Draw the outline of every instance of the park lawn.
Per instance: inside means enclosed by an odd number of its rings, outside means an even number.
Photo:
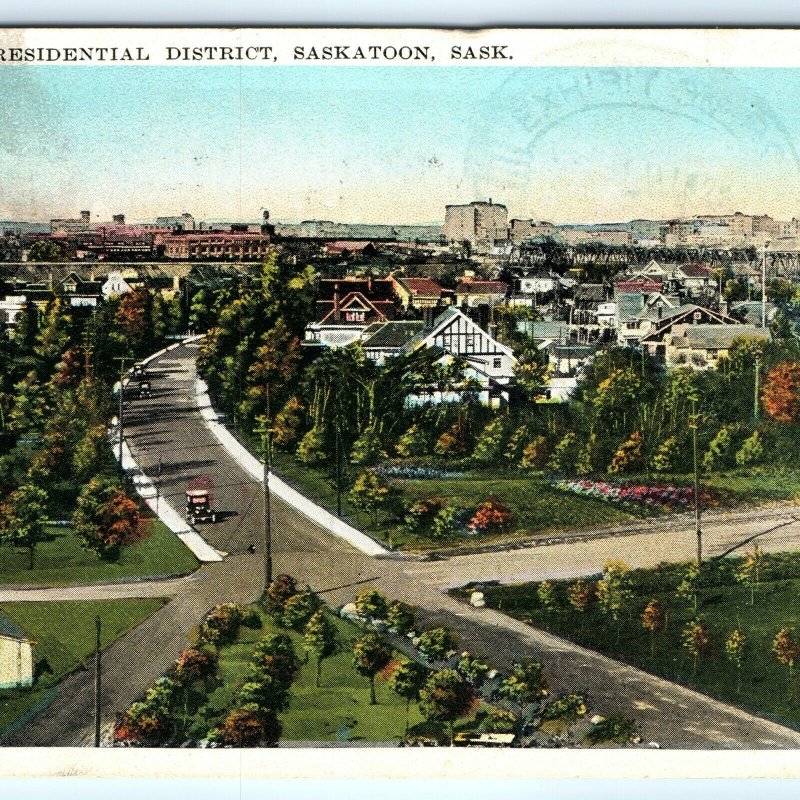
[[[337,625],[342,651],[323,662],[321,688],[316,688],[316,662],[313,656],[304,664],[291,686],[289,708],[279,716],[283,727],[282,739],[306,741],[352,741],[389,742],[402,740],[405,730],[406,702],[388,688],[387,682],[379,674],[376,679],[377,706],[369,706],[369,681],[352,668],[351,643],[362,634],[357,626],[331,614],[330,619]],[[220,650],[219,673],[223,683],[209,695],[207,706],[221,712],[217,718],[209,720],[209,728],[224,718],[239,685],[244,681],[255,644],[267,634],[284,633],[291,637],[298,655],[302,659],[305,652],[302,634],[277,627],[266,613],[262,613],[263,626],[260,630],[243,627],[236,643]],[[413,704],[410,711],[411,726],[424,720]]]
[[[585,497],[556,489],[540,476],[499,477],[476,471],[463,477],[429,480],[398,480],[393,483],[402,490],[404,501],[410,502],[429,497],[446,497],[452,505],[474,510],[491,495],[510,508],[515,516],[512,530],[497,534],[483,534],[436,539],[423,533],[409,533],[396,522],[388,523],[381,515],[375,525],[371,516],[352,507],[345,492],[342,498],[342,513],[358,527],[369,532],[397,549],[428,550],[443,547],[474,547],[501,541],[530,538],[536,535],[575,528],[585,528],[626,522],[638,518],[635,514],[592,497]],[[276,461],[278,473],[301,491],[330,510],[335,511],[336,497],[331,479],[319,470],[302,465],[283,453]]]
[[[43,674],[32,689],[0,690],[0,737],[14,720],[35,704],[66,675],[73,671],[93,653],[95,645],[95,617],[101,618],[101,643],[105,647],[139,624],[163,605],[165,601],[157,599],[93,601],[20,602],[0,604],[0,612],[12,620],[34,640],[34,662],[47,661],[53,673]]]
[[[654,569],[633,571],[633,596],[618,625],[596,606],[584,613],[574,610],[567,601],[566,588],[570,582],[555,582],[558,610],[548,613],[537,600],[537,584],[529,584],[484,588],[487,604],[512,616],[622,661],[792,727],[800,728],[800,688],[796,679],[789,683],[789,668],[778,661],[771,648],[777,631],[785,626],[796,632],[800,626],[800,567],[792,560],[786,560],[789,565],[780,579],[765,581],[756,588],[754,605],[750,605],[750,585],[726,581],[703,589],[699,595],[697,613],[705,619],[710,633],[711,647],[709,654],[698,658],[696,673],[691,653],[682,644],[683,630],[695,614],[693,600],[677,597],[674,590],[681,578],[679,566],[672,565]],[[651,598],[658,598],[668,611],[666,630],[655,634],[652,641],[641,621],[641,613]],[[737,625],[746,636],[747,646],[739,677],[735,664],[726,657],[725,642]]]
[[[120,581],[128,578],[163,577],[190,573],[198,567],[198,561],[180,539],[158,520],[153,519],[151,536],[140,543],[124,548],[118,562],[105,562],[92,552],[82,548],[81,543],[70,527],[50,527],[51,540],[39,544],[36,549],[34,570],[28,569],[29,555],[26,549],[0,546],[0,584],[53,585],[76,585]]]

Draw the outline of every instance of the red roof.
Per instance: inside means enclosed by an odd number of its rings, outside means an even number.
[[[326,243],[325,250],[330,253],[340,253],[345,251],[353,253],[361,252],[370,247],[374,249],[376,245],[370,241],[348,240],[339,240]]]
[[[457,294],[506,294],[509,288],[507,284],[501,281],[494,281],[472,280],[462,279],[455,290]]]
[[[400,281],[412,295],[419,295],[439,297],[442,296],[443,288],[436,280],[429,278],[401,278]]]

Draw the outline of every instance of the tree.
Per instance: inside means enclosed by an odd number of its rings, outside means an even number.
[[[448,539],[457,535],[460,530],[458,523],[458,509],[452,506],[448,505],[439,510],[434,517],[431,533],[434,539]]]
[[[543,673],[541,662],[530,659],[525,660],[515,663],[511,672],[501,683],[498,689],[498,694],[502,697],[506,698],[517,704],[520,708],[519,720],[521,733],[526,720],[528,708],[531,704],[539,701],[548,694],[548,683]]]
[[[529,348],[522,348],[514,368],[514,373],[517,385],[524,391],[530,401],[542,395],[544,387],[549,383],[549,366],[546,360],[542,360],[541,354],[536,350]]]
[[[736,572],[736,577],[738,581],[749,584],[751,597],[750,605],[754,606],[754,598],[755,590],[760,581],[760,576],[764,566],[765,560],[763,552],[759,546],[755,544],[753,550],[747,553],[741,561]]]
[[[436,442],[434,449],[435,454],[441,456],[456,456],[465,455],[468,449],[468,429],[466,421],[462,415],[459,416],[455,423],[440,435]]]
[[[444,661],[451,653],[455,652],[458,646],[458,639],[450,630],[444,627],[436,627],[423,632],[418,639],[416,645],[419,652],[429,661]]]
[[[421,689],[419,703],[421,712],[428,720],[447,723],[449,727],[449,735],[451,747],[453,742],[455,721],[469,715],[473,709],[476,698],[472,686],[464,680],[458,672],[451,669],[447,669],[432,674]]]
[[[703,466],[706,471],[712,471],[727,468],[733,465],[738,443],[738,425],[730,424],[723,426],[709,444],[709,449],[703,457]]]
[[[414,610],[412,607],[398,600],[389,603],[386,619],[390,631],[399,635],[404,635],[413,629],[416,622],[416,618]]]
[[[398,695],[406,700],[406,712],[405,733],[408,734],[410,704],[419,700],[420,692],[428,677],[429,671],[413,660],[402,658],[393,673],[389,683],[390,688]]]
[[[565,473],[573,470],[576,462],[578,451],[578,442],[576,434],[572,432],[568,432],[560,440],[551,454],[546,467],[554,472]]]
[[[47,539],[47,493],[36,485],[24,484],[12,493],[8,503],[0,517],[0,541],[11,546],[27,548],[29,553],[29,569],[33,569],[35,561],[35,552],[37,544]]]
[[[748,437],[744,441],[736,454],[736,462],[739,467],[750,467],[762,463],[764,456],[764,449],[763,438],[757,429]]]
[[[370,706],[377,703],[375,693],[375,675],[389,663],[391,657],[391,651],[384,643],[382,639],[373,633],[367,633],[353,644],[353,665],[356,671],[369,679],[370,689]]]
[[[422,425],[415,423],[410,426],[405,433],[400,436],[395,446],[398,455],[404,458],[411,457],[428,455],[430,451],[430,438],[429,434]]]
[[[538,435],[525,445],[519,462],[519,466],[524,469],[542,469],[548,461],[547,441],[546,437],[542,435]]]
[[[286,402],[284,406],[275,417],[272,424],[273,442],[277,447],[285,448],[294,443],[298,437],[301,424],[301,414],[304,409],[299,397],[293,396]]]
[[[100,558],[111,561],[117,561],[123,547],[136,543],[147,537],[150,532],[149,525],[141,517],[138,507],[125,493],[121,486],[115,481],[100,477],[92,479],[83,489],[78,498],[73,518],[74,531],[82,538],[84,547],[97,553]]]
[[[467,651],[462,652],[456,668],[458,673],[477,690],[478,690],[485,680],[490,669],[483,659],[474,656]]]
[[[62,246],[56,242],[48,239],[43,239],[33,242],[28,252],[28,260],[34,262],[38,261],[47,262],[59,262],[67,260],[67,256]]]
[[[505,419],[501,416],[497,416],[489,422],[478,437],[472,455],[472,460],[478,464],[484,466],[499,462],[501,453],[505,428]]]
[[[700,591],[706,582],[707,574],[703,567],[695,562],[687,564],[681,581],[676,588],[676,596],[686,599],[691,599],[693,602],[693,609],[696,614],[698,608],[698,599]]]
[[[736,666],[737,672],[737,694],[741,692],[741,668],[748,643],[746,638],[738,626],[730,634],[726,640],[725,645],[725,649],[726,657]]]
[[[283,626],[298,631],[302,631],[312,616],[319,610],[323,603],[313,591],[307,590],[293,595],[286,600],[280,622]]]
[[[371,466],[379,462],[385,455],[382,449],[381,441],[374,427],[369,427],[354,441],[351,451],[350,460],[352,464],[363,466]]]
[[[632,597],[632,592],[630,584],[629,569],[625,562],[609,560],[605,564],[601,580],[597,583],[597,596],[601,609],[617,623],[617,640],[621,629],[619,624],[621,612],[630,601]]]
[[[365,470],[358,475],[349,494],[351,503],[357,508],[371,515],[373,524],[377,524],[379,512],[384,509],[391,508],[397,497],[397,491],[394,486],[381,475],[371,470]]]
[[[585,613],[597,599],[597,586],[595,582],[587,581],[583,579],[578,579],[568,587],[568,600],[575,610],[580,612]]]
[[[762,398],[766,412],[774,421],[782,423],[795,423],[800,421],[800,362],[784,362],[774,367],[768,372],[764,386]]]
[[[544,610],[546,614],[550,615],[554,614],[557,608],[557,602],[554,585],[548,581],[542,581],[537,586],[537,596],[540,607]]]
[[[658,599],[654,598],[649,601],[641,616],[643,626],[648,632],[650,636],[651,648],[651,658],[654,658],[654,641],[655,633],[661,630],[665,627],[665,623],[666,615],[661,603]]]
[[[182,689],[183,699],[183,710],[182,729],[185,733],[191,706],[199,706],[200,698],[205,697],[204,693],[210,686],[217,672],[217,661],[216,654],[209,649],[189,648],[181,652],[172,669],[172,674],[175,681]]]
[[[306,647],[316,655],[316,687],[320,688],[322,661],[330,657],[337,651],[338,643],[337,631],[336,627],[325,614],[323,610],[318,610],[309,620],[304,630],[304,639]]]
[[[295,652],[291,639],[286,634],[272,634],[261,639],[255,647],[250,665],[249,678],[257,682],[263,681],[264,677],[268,676],[278,685],[288,690],[300,667],[300,662]]]
[[[226,747],[241,747],[274,746],[280,738],[281,727],[276,717],[261,715],[256,707],[246,707],[239,709],[234,709],[227,716],[221,727],[217,729],[215,737]]]
[[[356,597],[355,604],[358,614],[370,620],[386,620],[388,613],[388,604],[385,598],[376,589],[367,589]]]
[[[268,611],[273,614],[282,614],[286,603],[288,599],[297,593],[296,582],[294,578],[285,574],[280,574],[269,584],[264,601]]]
[[[788,667],[789,681],[789,691],[790,697],[793,693],[793,667],[800,651],[798,643],[791,630],[786,627],[782,627],[773,639],[772,650],[779,662]]]
[[[701,617],[696,617],[687,624],[684,629],[682,635],[682,641],[684,648],[693,656],[693,675],[696,675],[698,657],[708,655],[711,650],[711,642],[710,635],[705,620]]]
[[[615,452],[609,465],[608,470],[609,474],[615,474],[635,470],[641,466],[643,458],[643,443],[641,433],[636,430],[623,442],[619,446]]]
[[[682,454],[677,437],[673,435],[666,438],[656,449],[650,460],[651,467],[655,472],[662,473],[674,472],[678,468]]]

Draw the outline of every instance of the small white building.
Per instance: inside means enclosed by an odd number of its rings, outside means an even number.
[[[11,620],[0,614],[0,689],[30,687],[33,683],[33,641]]]
[[[115,296],[121,296],[129,292],[133,289],[120,272],[110,272],[107,277],[101,288],[102,294],[105,300]]]

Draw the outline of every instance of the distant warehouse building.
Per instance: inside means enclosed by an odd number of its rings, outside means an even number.
[[[178,233],[161,237],[161,243],[164,248],[164,258],[176,260],[260,260],[271,253],[271,240],[269,236],[259,233],[233,233],[215,232]]]

